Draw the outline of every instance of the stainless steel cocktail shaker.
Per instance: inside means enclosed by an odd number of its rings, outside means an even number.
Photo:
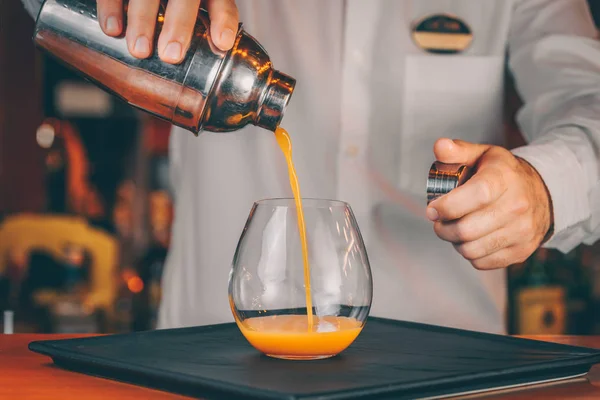
[[[203,130],[217,132],[235,131],[250,123],[274,131],[280,122],[295,85],[293,78],[273,69],[269,56],[257,41],[243,30],[240,24],[233,49],[225,53],[213,46],[210,40],[209,18],[204,11],[200,11],[191,45],[183,61],[176,65],[166,63],[159,59],[156,50],[150,58],[141,60],[130,55],[124,37],[115,38],[105,35],[99,25],[96,13],[96,2],[92,0],[46,0],[39,13],[35,27],[34,41],[38,47],[45,50],[108,91],[120,97],[133,106],[167,120],[196,134]],[[161,30],[165,7],[163,2],[157,21],[156,38]]]

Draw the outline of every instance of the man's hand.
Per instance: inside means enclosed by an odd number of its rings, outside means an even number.
[[[474,167],[476,172],[466,183],[443,196],[430,203],[426,212],[429,219],[435,221],[434,230],[439,237],[452,243],[460,254],[471,262],[476,269],[489,269],[500,268],[524,261],[536,250],[547,234],[552,224],[552,209],[549,194],[542,179],[534,168],[524,160],[517,158],[504,148],[488,145],[474,144],[458,140],[440,139],[434,144],[434,152],[437,160],[446,163],[459,163]]]
[[[175,64],[182,61],[189,47],[201,0],[170,0],[167,5],[164,24],[157,44],[159,57],[166,62]],[[152,47],[160,0],[129,0],[128,4],[126,38],[130,53],[136,58],[148,58],[152,53]],[[210,34],[213,42],[220,50],[226,51],[232,48],[236,36],[238,23],[238,11],[234,0],[205,0],[203,5],[208,11],[211,22]],[[103,31],[110,36],[118,36],[122,34],[123,28],[123,0],[97,0],[98,19]]]

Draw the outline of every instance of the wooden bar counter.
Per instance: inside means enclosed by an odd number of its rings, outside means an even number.
[[[82,335],[44,335],[16,334],[14,335],[0,335],[0,399],[18,399],[22,400],[39,399],[60,399],[64,400],[77,399],[143,399],[147,400],[162,399],[187,399],[187,397],[172,394],[68,371],[54,366],[50,358],[29,351],[27,346],[31,341],[61,339],[84,336]],[[484,395],[461,397],[459,398],[522,399],[600,399],[600,364],[593,368],[587,377],[568,381],[500,392],[491,392]],[[596,348],[600,348],[600,336],[533,336],[532,339]]]

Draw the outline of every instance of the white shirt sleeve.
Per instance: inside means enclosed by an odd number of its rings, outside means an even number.
[[[592,244],[600,237],[600,41],[586,0],[517,0],[509,40],[509,64],[525,106],[517,114],[517,121],[525,138],[529,144],[513,150],[513,154],[529,162],[538,172],[544,181],[551,196],[554,218],[553,234],[544,246],[566,252],[582,243]]]

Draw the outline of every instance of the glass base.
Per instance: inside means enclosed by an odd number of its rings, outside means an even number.
[[[273,358],[287,360],[305,361],[314,360],[320,360],[330,358],[335,356],[337,354],[323,355],[306,356],[290,355],[284,355],[264,354],[267,356]]]

